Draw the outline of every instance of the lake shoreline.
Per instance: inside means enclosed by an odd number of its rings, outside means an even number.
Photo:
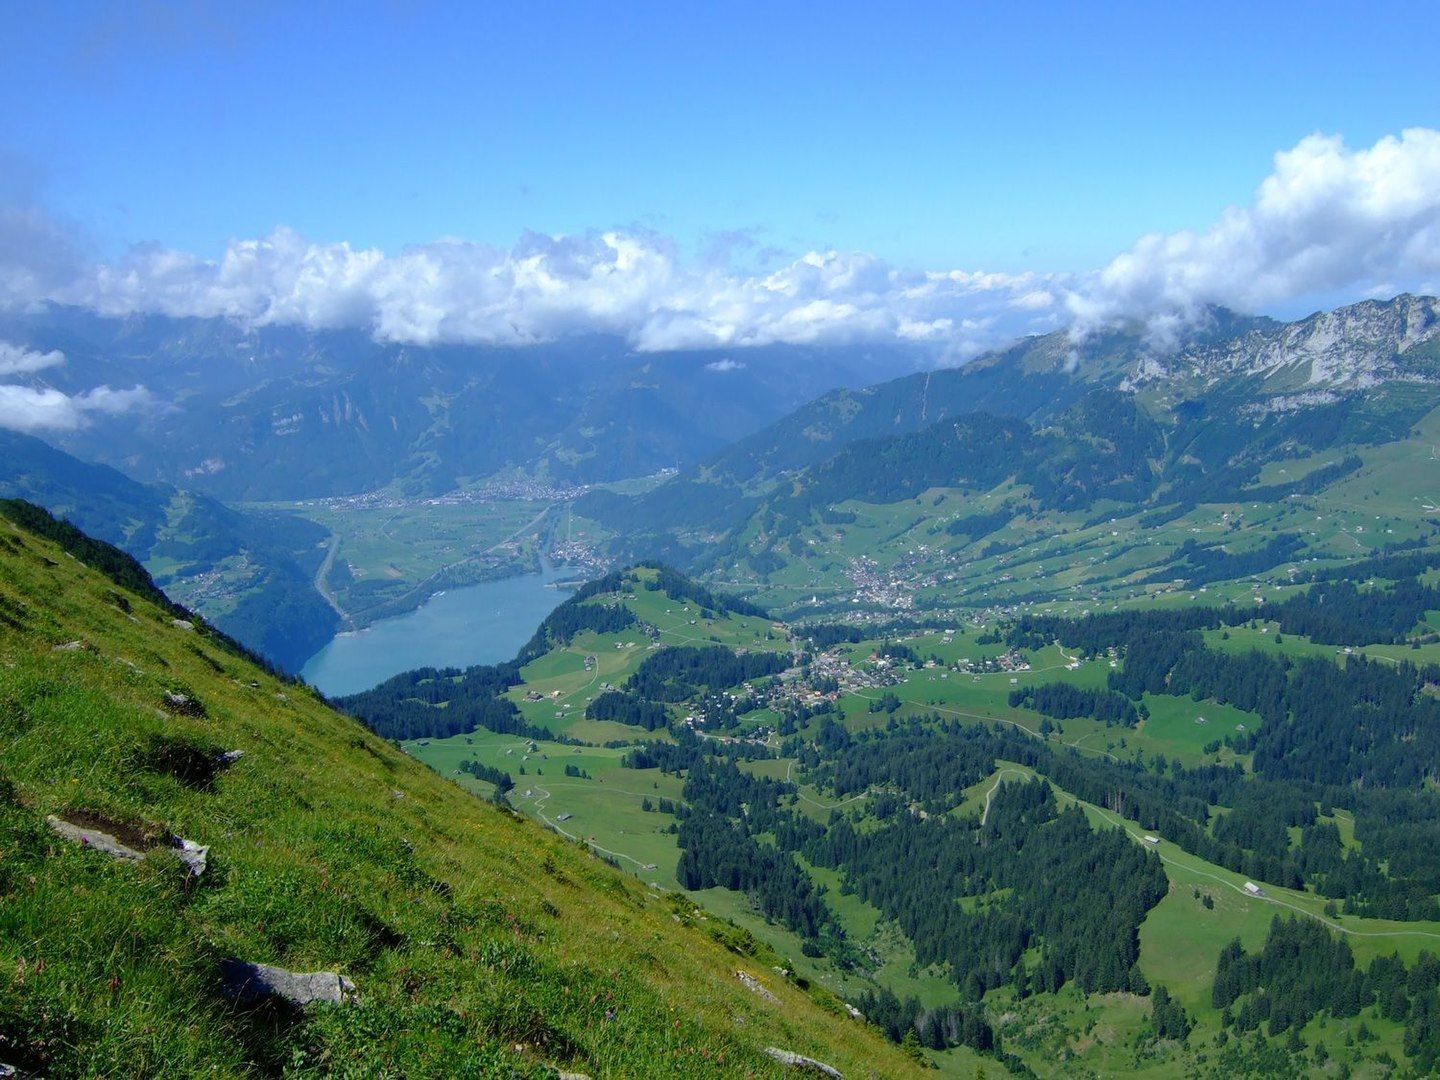
[[[301,667],[300,676],[329,698],[364,691],[399,673],[421,667],[462,667],[511,660],[549,613],[574,589],[573,571],[546,561],[538,572],[508,576],[457,588],[440,588],[414,609],[338,632]]]

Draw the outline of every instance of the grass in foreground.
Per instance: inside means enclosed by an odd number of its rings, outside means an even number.
[[[280,682],[153,606],[8,523],[0,525],[0,1013],[0,1061],[53,1075],[228,1075],[257,1072],[369,1075],[552,1075],[558,1065],[598,1076],[779,1075],[763,1047],[780,1046],[830,1062],[848,1075],[908,1076],[914,1064],[865,1025],[847,1018],[834,996],[774,972],[787,961],[718,918],[702,920],[686,899],[643,887],[570,843],[465,792],[333,711],[301,687]],[[230,955],[292,969],[343,971],[358,987],[359,1005],[240,1008],[222,994],[217,964]],[[173,833],[210,846],[210,869],[194,881],[168,851],[131,865],[62,841],[45,828],[44,815],[86,812],[155,837]],[[231,749],[245,756],[207,779],[185,766]],[[735,971],[749,971],[776,996],[771,1002],[745,988]],[[167,690],[199,704],[177,710]]]

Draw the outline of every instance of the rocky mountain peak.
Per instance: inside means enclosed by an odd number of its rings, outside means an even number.
[[[1207,381],[1238,376],[1259,376],[1278,388],[1362,389],[1386,381],[1435,381],[1440,375],[1428,350],[1416,350],[1440,337],[1440,299],[1405,294],[1387,301],[1367,300],[1291,322],[1256,325],[1236,336],[1187,346],[1171,357],[1144,356],[1134,366],[1126,382],[1133,387],[1163,379],[1195,378]]]

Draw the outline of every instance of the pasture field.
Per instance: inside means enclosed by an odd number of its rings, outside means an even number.
[[[1197,702],[1190,698],[1165,695],[1146,694],[1142,700],[1150,712],[1149,718],[1141,721],[1130,741],[1135,747],[1179,759],[1187,765],[1216,761],[1227,763],[1235,758],[1233,752],[1224,747],[1214,753],[1206,753],[1204,747],[1229,735],[1239,735],[1255,729],[1260,722],[1258,715],[1224,704],[1212,701]]]
[[[1143,700],[1152,715],[1134,728],[1108,725],[1086,717],[1052,720],[1050,735],[1041,736],[1042,716],[1031,710],[1008,705],[1011,691],[1058,681],[1090,689],[1104,688],[1112,663],[1104,658],[1079,663],[1061,648],[1052,645],[1031,655],[1032,671],[969,673],[934,668],[907,671],[899,685],[843,694],[836,704],[842,724],[853,732],[886,726],[889,716],[869,710],[886,692],[895,694],[903,704],[896,717],[937,715],[966,722],[999,722],[1059,745],[1115,757],[1148,760],[1158,754],[1190,765],[1237,760],[1233,751],[1224,746],[1207,753],[1204,746],[1259,724],[1259,717],[1227,705],[1149,694]],[[855,646],[856,653],[868,653],[868,645]],[[925,655],[916,642],[909,642]],[[963,644],[950,649],[963,651]]]
[[[637,730],[630,726],[585,720],[585,706],[601,693],[605,685],[617,686],[627,680],[653,650],[650,641],[636,627],[605,635],[583,630],[566,648],[553,650],[522,668],[523,683],[506,693],[530,723],[570,737],[600,742],[637,737]],[[541,694],[541,701],[526,700],[529,694]],[[656,737],[668,737],[661,731]]]
[[[457,502],[437,499],[403,500],[397,498],[375,503],[353,500],[333,500],[254,504],[255,509],[286,510],[330,529],[335,547],[323,581],[357,627],[419,605],[434,591],[534,570],[545,534],[543,527],[551,502],[538,500],[496,500],[481,502]]]
[[[678,849],[669,828],[675,817],[658,811],[659,799],[680,800],[681,780],[654,770],[632,770],[620,765],[626,750],[594,746],[578,746],[477,732],[473,735],[407,742],[404,749],[439,773],[486,798],[494,795],[494,786],[459,770],[462,762],[473,760],[509,773],[515,784],[508,797],[511,805],[571,838],[581,840],[618,863],[621,869],[644,880],[672,889]],[[658,808],[647,812],[641,807],[647,797]],[[567,765],[584,775],[566,776]]]
[[[1394,663],[1429,664],[1440,663],[1440,643],[1425,643],[1415,646],[1400,644],[1374,644],[1358,646],[1339,646],[1316,643],[1301,635],[1281,633],[1274,621],[1260,621],[1254,630],[1245,625],[1202,632],[1209,646],[1231,652],[1244,652],[1254,649],[1267,653],[1288,655],[1293,658],[1314,657],[1342,662],[1350,655],[1361,655]],[[1436,612],[1426,613],[1427,623],[1436,620]]]

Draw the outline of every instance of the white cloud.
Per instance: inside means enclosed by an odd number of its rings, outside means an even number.
[[[744,369],[747,365],[743,362],[737,361],[730,357],[724,357],[726,358],[706,364],[706,370],[716,373],[728,373]]]
[[[1440,131],[1415,127],[1359,150],[1348,149],[1341,138],[1316,134],[1275,155],[1273,172],[1260,184],[1249,207],[1229,207],[1208,230],[1147,235],[1071,293],[1067,305],[1081,329],[1126,317],[1158,318],[1159,335],[1195,315],[1204,304],[1221,304],[1254,313],[1330,296],[1392,295],[1403,288],[1430,288],[1440,272]]]
[[[106,386],[101,386],[70,398],[76,407],[84,414],[95,413],[118,415],[149,406],[152,401],[150,393],[144,386],[136,386],[129,389],[116,389]]]
[[[0,385],[0,427],[25,432],[44,430],[69,430],[79,426],[80,414],[68,395],[53,389],[37,389],[12,385]]]
[[[118,414],[147,403],[150,395],[142,386],[125,391],[102,387],[77,395],[69,395],[54,388],[36,388],[14,385],[0,385],[0,427],[28,433],[43,431],[70,431],[86,425],[92,413]]]
[[[1440,280],[1440,131],[1412,129],[1355,151],[1334,136],[1312,135],[1279,154],[1248,206],[1227,208],[1209,228],[1145,236],[1105,266],[1089,274],[1004,273],[906,268],[862,252],[812,251],[762,273],[737,269],[728,253],[746,245],[725,241],[690,259],[664,236],[640,230],[562,236],[527,234],[509,249],[449,238],[388,253],[337,243],[315,243],[283,227],[260,239],[236,240],[214,261],[154,245],[135,248],[114,263],[87,263],[62,229],[31,207],[0,212],[0,305],[55,300],[118,315],[141,312],[236,319],[247,324],[363,328],[381,340],[420,344],[449,342],[523,344],[585,333],[622,334],[636,349],[710,348],[728,350],[776,343],[919,342],[959,361],[1018,336],[1072,326],[1078,335],[1122,319],[1146,318],[1157,342],[1182,332],[1209,303],[1256,311],[1279,311],[1304,302],[1433,289]]]
[[[0,341],[0,376],[9,376],[32,373],[63,364],[65,360],[64,353],[54,350],[43,353],[30,350],[11,343]]]
[[[90,272],[74,239],[74,229],[29,202],[0,204],[0,305],[25,307],[75,287]]]
[[[120,414],[149,403],[150,395],[142,386],[122,391],[103,386],[78,394],[68,394],[53,387],[0,384],[0,427],[24,432],[73,430],[87,424],[91,414]],[[0,376],[14,377],[32,374],[65,364],[65,355],[57,350],[38,352],[12,343],[0,341]]]
[[[263,239],[235,241],[214,261],[153,245],[134,248],[116,263],[96,265],[65,284],[23,297],[82,305],[110,315],[150,312],[174,316],[229,317],[251,325],[295,324],[318,328],[360,327],[382,340],[419,344],[458,342],[521,344],[595,332],[623,335],[639,350],[868,341],[929,341],[954,349],[996,344],[1022,333],[1052,328],[1060,279],[1031,274],[925,273],[896,267],[867,253],[810,252],[766,274],[743,274],[710,258],[687,262],[669,239],[652,233],[615,231],[556,237],[528,233],[510,250],[453,239],[407,248],[396,254],[307,241],[282,227]]]

